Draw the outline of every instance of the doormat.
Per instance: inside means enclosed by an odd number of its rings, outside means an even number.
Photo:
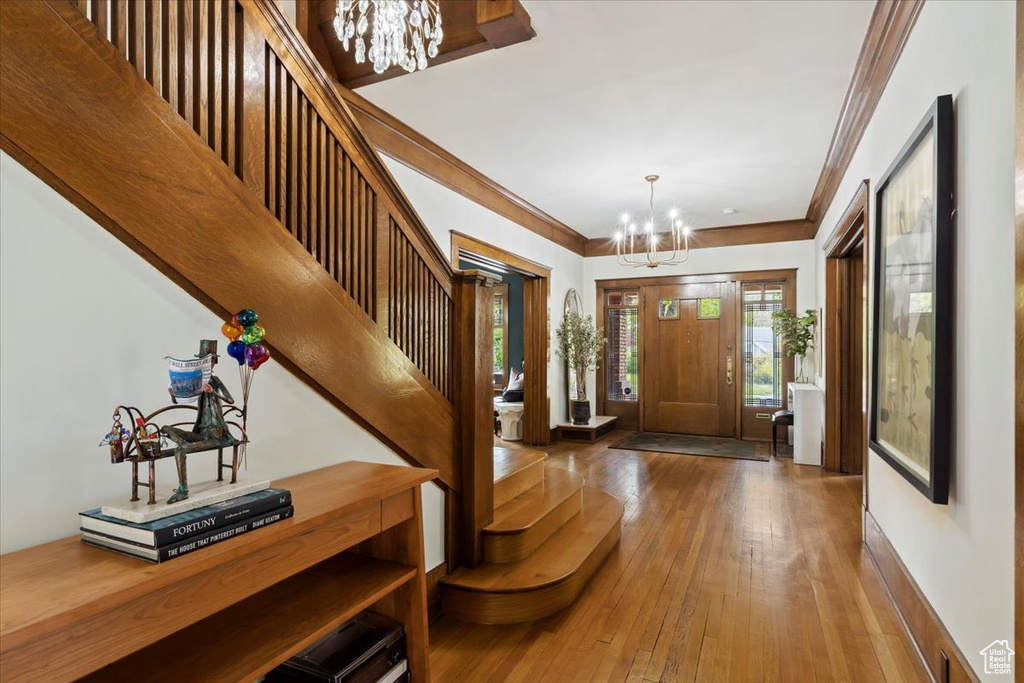
[[[765,461],[770,460],[768,444],[716,437],[645,432],[640,432],[627,437],[612,445],[611,448],[628,450],[695,455]]]

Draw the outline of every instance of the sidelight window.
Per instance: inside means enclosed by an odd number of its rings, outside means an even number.
[[[508,355],[508,285],[504,284],[494,287],[493,318],[493,380],[494,388],[499,391],[506,386],[507,375],[509,362]]]
[[[745,406],[770,407],[782,407],[783,358],[781,341],[772,329],[772,314],[783,309],[783,292],[781,284],[754,284],[748,283],[743,285],[743,348],[744,378],[743,397]]]
[[[638,290],[608,291],[605,304],[605,335],[607,339],[605,364],[606,386],[606,400],[638,402],[638,311],[639,295]]]

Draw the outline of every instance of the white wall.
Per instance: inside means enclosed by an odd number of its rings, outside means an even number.
[[[110,426],[113,406],[124,403],[149,410],[168,403],[165,355],[193,355],[201,338],[220,338],[220,319],[4,153],[0,158],[0,491],[0,553],[78,533],[77,512],[130,496],[130,466],[110,464],[108,449],[96,447]],[[259,369],[252,388],[247,477],[275,479],[351,459],[403,465],[397,456],[273,360]],[[423,490],[427,568],[443,563],[443,495],[430,483]],[[215,478],[214,458],[199,456],[189,460],[190,482]],[[217,373],[237,397],[238,381],[234,362],[224,354]],[[172,460],[159,462],[158,481],[168,492],[177,482]]]
[[[384,156],[387,166],[445,254],[451,253],[451,230],[457,231],[551,268],[549,310],[550,332],[553,343],[555,329],[562,323],[564,296],[569,288],[582,290],[584,258],[538,235],[422,175],[399,162]],[[566,419],[566,400],[563,382],[563,364],[551,349],[548,376],[551,427]]]
[[[862,179],[870,179],[871,192],[936,97],[952,93],[956,110],[957,190],[956,320],[954,457],[949,505],[932,505],[877,455],[869,455],[869,508],[923,592],[976,672],[983,671],[979,650],[995,639],[1013,639],[1013,328],[1014,84],[1015,10],[1012,2],[946,2],[926,3],[825,219],[817,241],[819,265],[817,299],[824,304],[823,246]]]
[[[780,269],[796,269],[796,306],[798,313],[815,308],[816,252],[812,239],[791,242],[696,249],[692,250],[687,261],[675,266],[660,266],[653,272],[646,269],[636,269],[618,265],[614,256],[585,258],[584,273],[587,284],[583,291],[584,309],[592,313],[596,310],[596,280],[630,277],[707,274]],[[593,392],[595,379],[591,376],[588,391]]]
[[[277,3],[285,16],[291,20],[293,24],[296,22],[296,0],[277,0]]]

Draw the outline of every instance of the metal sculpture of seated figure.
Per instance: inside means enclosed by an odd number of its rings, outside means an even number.
[[[222,381],[212,374],[209,383],[205,385],[198,399],[196,423],[190,432],[173,426],[165,426],[159,431],[176,444],[174,453],[179,483],[177,490],[167,500],[168,504],[186,500],[189,496],[186,457],[190,453],[220,449],[237,445],[240,441],[232,436],[223,414],[222,401],[233,405],[234,400]],[[199,358],[212,354],[214,367],[218,359],[216,341],[201,340]]]

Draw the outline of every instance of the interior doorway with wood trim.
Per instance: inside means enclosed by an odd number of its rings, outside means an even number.
[[[771,313],[784,307],[795,308],[796,270],[765,271],[602,280],[597,282],[597,318],[608,339],[604,361],[597,370],[597,414],[618,416],[620,428],[640,431],[713,436],[762,441],[771,440],[771,413],[787,406],[786,386],[793,376],[793,361],[785,357],[778,339],[771,329]]]
[[[868,272],[867,268],[868,238],[868,181],[864,180],[824,248],[826,297],[824,331],[825,381],[825,448],[823,467],[828,471],[858,474],[864,472],[867,446],[866,402],[867,371],[866,316]]]
[[[523,397],[522,442],[526,445],[548,445],[551,439],[549,398],[547,394],[548,378],[548,303],[551,269],[515,254],[455,231],[451,231],[451,260],[453,267],[461,270],[478,269],[494,273],[503,279],[502,284],[495,288],[495,352],[494,383],[496,395],[507,387],[515,374],[523,373]],[[514,328],[521,319],[521,335]]]

